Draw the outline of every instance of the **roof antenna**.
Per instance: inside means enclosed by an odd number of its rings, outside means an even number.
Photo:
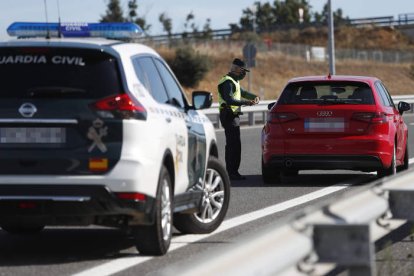
[[[48,18],[47,7],[47,0],[44,0],[45,12],[46,21],[47,31],[46,39],[50,39],[50,34]]]
[[[61,30],[61,23],[60,8],[60,4],[59,2],[61,1],[57,0],[58,17],[58,38],[61,38],[62,37]]]

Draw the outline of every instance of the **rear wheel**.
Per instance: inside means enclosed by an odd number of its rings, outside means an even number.
[[[269,184],[276,183],[280,182],[280,170],[265,165],[263,160],[262,158],[262,163],[261,167],[262,171],[262,178],[264,182],[265,183]]]
[[[163,166],[160,173],[157,194],[155,202],[155,224],[148,226],[139,226],[133,227],[133,232],[135,236],[137,249],[141,254],[150,255],[165,255],[170,245],[172,234],[172,185],[170,176],[165,166]]]
[[[409,155],[408,144],[407,144],[405,149],[404,160],[403,159],[404,163],[404,164],[400,166],[397,167],[397,171],[403,171],[408,169],[409,167]]]
[[[217,229],[222,222],[227,212],[230,196],[230,180],[224,167],[220,161],[213,157],[209,157],[205,180],[202,186],[201,185],[196,188],[203,190],[203,195],[200,212],[191,214],[176,214],[174,217],[174,225],[180,232],[185,233],[200,234],[209,233]]]
[[[377,171],[378,178],[379,177],[389,176],[395,174],[396,174],[397,169],[396,168],[396,145],[394,144],[392,156],[391,164],[389,168],[383,168]]]

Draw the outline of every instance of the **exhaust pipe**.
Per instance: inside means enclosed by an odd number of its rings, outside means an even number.
[[[290,159],[286,159],[285,162],[285,166],[286,168],[290,168],[293,164],[293,161]]]

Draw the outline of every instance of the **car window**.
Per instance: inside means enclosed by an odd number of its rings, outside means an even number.
[[[360,82],[334,82],[330,81],[328,82],[300,82],[290,83],[284,90],[278,102],[281,104],[365,104],[374,105],[374,99],[371,88],[367,84]]]
[[[391,96],[390,94],[383,83],[381,82],[379,82],[380,85],[383,89],[384,93],[387,98],[389,103],[390,103],[390,106],[395,106]]]
[[[122,92],[121,83],[116,59],[112,56],[97,50],[87,49],[36,47],[1,48],[0,53],[1,98],[29,98],[33,97],[42,98],[100,98]]]
[[[167,92],[170,98],[170,102],[175,105],[179,107],[184,108],[185,106],[184,98],[181,89],[177,83],[175,79],[165,65],[160,60],[156,59],[155,58],[155,62],[158,69],[164,82]]]
[[[138,57],[133,60],[134,67],[137,77],[150,93],[157,102],[165,104],[169,102],[169,99],[161,78],[157,69],[151,57]]]
[[[376,82],[375,85],[378,92],[380,96],[382,104],[385,106],[393,106],[393,103],[389,96],[388,95],[387,97],[388,93],[380,83],[381,82]]]

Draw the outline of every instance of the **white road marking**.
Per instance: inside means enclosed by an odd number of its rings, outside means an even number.
[[[212,233],[199,235],[185,235],[173,237],[169,251],[170,252],[190,244],[241,225],[267,216],[275,214],[320,198],[347,188],[353,184],[351,183],[339,183],[296,198],[289,200],[255,211],[229,219],[224,221],[218,229]],[[100,276],[111,275],[155,258],[151,256],[138,256],[134,257],[128,257],[116,259],[80,272],[72,275],[76,276]],[[414,158],[410,158],[409,163],[410,164],[414,163]]]

